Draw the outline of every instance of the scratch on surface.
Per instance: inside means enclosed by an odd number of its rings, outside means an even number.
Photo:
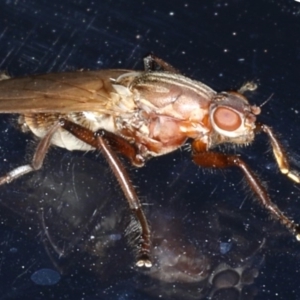
[[[245,196],[239,207],[239,209],[243,209],[242,208],[246,200],[246,198]]]
[[[74,29],[68,39],[65,43],[65,44],[62,48],[60,52],[58,53],[57,58],[58,58],[62,56],[61,55],[65,50],[66,48],[69,44],[69,42],[73,37],[77,31],[78,30]],[[66,57],[66,58],[60,65],[60,66],[59,70],[61,71],[65,69],[66,62],[67,62],[72,55],[72,54],[74,50],[73,48],[68,54]],[[51,71],[53,66],[56,64],[57,60],[58,59],[56,59],[52,65],[51,64],[50,71]]]
[[[13,49],[11,49],[6,55],[3,59],[0,64],[0,69],[2,66],[11,54],[13,51]]]
[[[215,186],[215,187],[210,194],[210,197],[214,194],[217,189],[218,186]]]
[[[0,36],[0,39],[2,39],[2,38],[5,34],[7,30],[7,26],[2,32]]]
[[[128,59],[129,62],[130,60],[133,56],[136,51],[140,46],[139,44],[135,46],[132,51]],[[149,35],[147,34],[151,31],[150,30],[149,28],[145,33],[143,37],[142,36],[141,41],[145,40],[145,38]],[[137,64],[138,64],[138,62],[136,59],[135,62],[133,66],[133,69],[135,69]]]
[[[79,198],[77,193],[75,181],[75,173],[74,168],[75,170],[75,165],[73,162],[72,167],[72,183],[73,189],[75,196],[75,200],[76,198],[77,202],[79,202]]]
[[[23,271],[25,272],[23,272],[16,277],[12,283],[12,286],[14,286],[15,282],[21,277],[29,271],[36,263],[36,261],[32,261],[34,262],[30,265],[28,265],[30,266]]]

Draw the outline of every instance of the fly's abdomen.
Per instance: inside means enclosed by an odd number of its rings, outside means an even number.
[[[104,129],[111,132],[115,132],[115,122],[113,116],[105,114],[100,114],[93,112],[77,112],[75,113],[63,114],[53,113],[49,114],[45,113],[33,114],[28,114],[22,115],[19,119],[20,124],[23,129],[31,131],[35,136],[39,138],[43,138],[53,125],[58,122],[60,118],[63,118],[80,125],[94,132],[100,129]],[[62,128],[59,128],[54,134],[51,141],[52,144],[66,149],[70,151],[75,150],[85,151],[89,151],[94,149],[93,147],[78,139],[73,135],[68,132]]]

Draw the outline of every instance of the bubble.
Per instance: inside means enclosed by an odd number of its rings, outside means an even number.
[[[59,273],[58,272],[51,269],[43,268],[45,269],[41,269],[35,272],[31,275],[31,279],[35,284],[40,285],[47,286],[54,285],[59,282],[59,281],[61,277]]]
[[[122,234],[110,234],[109,237],[110,240],[115,241],[120,240],[122,236],[120,235]]]
[[[223,253],[223,255],[227,253],[231,250],[232,246],[232,243],[225,242],[221,242],[220,245],[220,251],[222,255]]]

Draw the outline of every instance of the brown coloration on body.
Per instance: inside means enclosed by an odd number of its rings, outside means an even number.
[[[42,166],[44,158],[51,144],[70,150],[87,151],[97,149],[102,152],[118,181],[138,224],[137,266],[151,267],[151,232],[138,197],[126,171],[116,153],[126,156],[134,166],[143,166],[148,158],[166,154],[176,150],[184,145],[191,138],[192,160],[201,167],[212,168],[238,167],[243,173],[249,185],[259,200],[261,205],[266,208],[273,217],[278,220],[300,239],[300,227],[285,216],[271,200],[265,188],[255,174],[239,156],[211,151],[219,144],[247,145],[251,143],[258,132],[265,132],[269,138],[280,171],[296,182],[300,182],[300,175],[290,168],[284,149],[269,127],[256,121],[261,109],[254,105],[250,105],[246,97],[240,93],[252,88],[252,85],[242,87],[238,92],[231,91],[218,93],[202,83],[180,75],[176,69],[154,56],[148,56],[145,60],[145,71],[119,70],[86,71],[55,74],[38,75],[21,78],[0,80],[0,113],[19,113],[21,126],[41,139],[31,164],[18,167],[0,178],[0,184],[7,183]]]

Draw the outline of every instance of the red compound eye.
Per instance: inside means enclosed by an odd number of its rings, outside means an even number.
[[[241,118],[240,118],[239,114],[230,109],[224,107],[220,107],[215,110],[213,117],[213,119],[216,125],[221,129],[227,131],[233,131],[239,128],[242,122]]]

